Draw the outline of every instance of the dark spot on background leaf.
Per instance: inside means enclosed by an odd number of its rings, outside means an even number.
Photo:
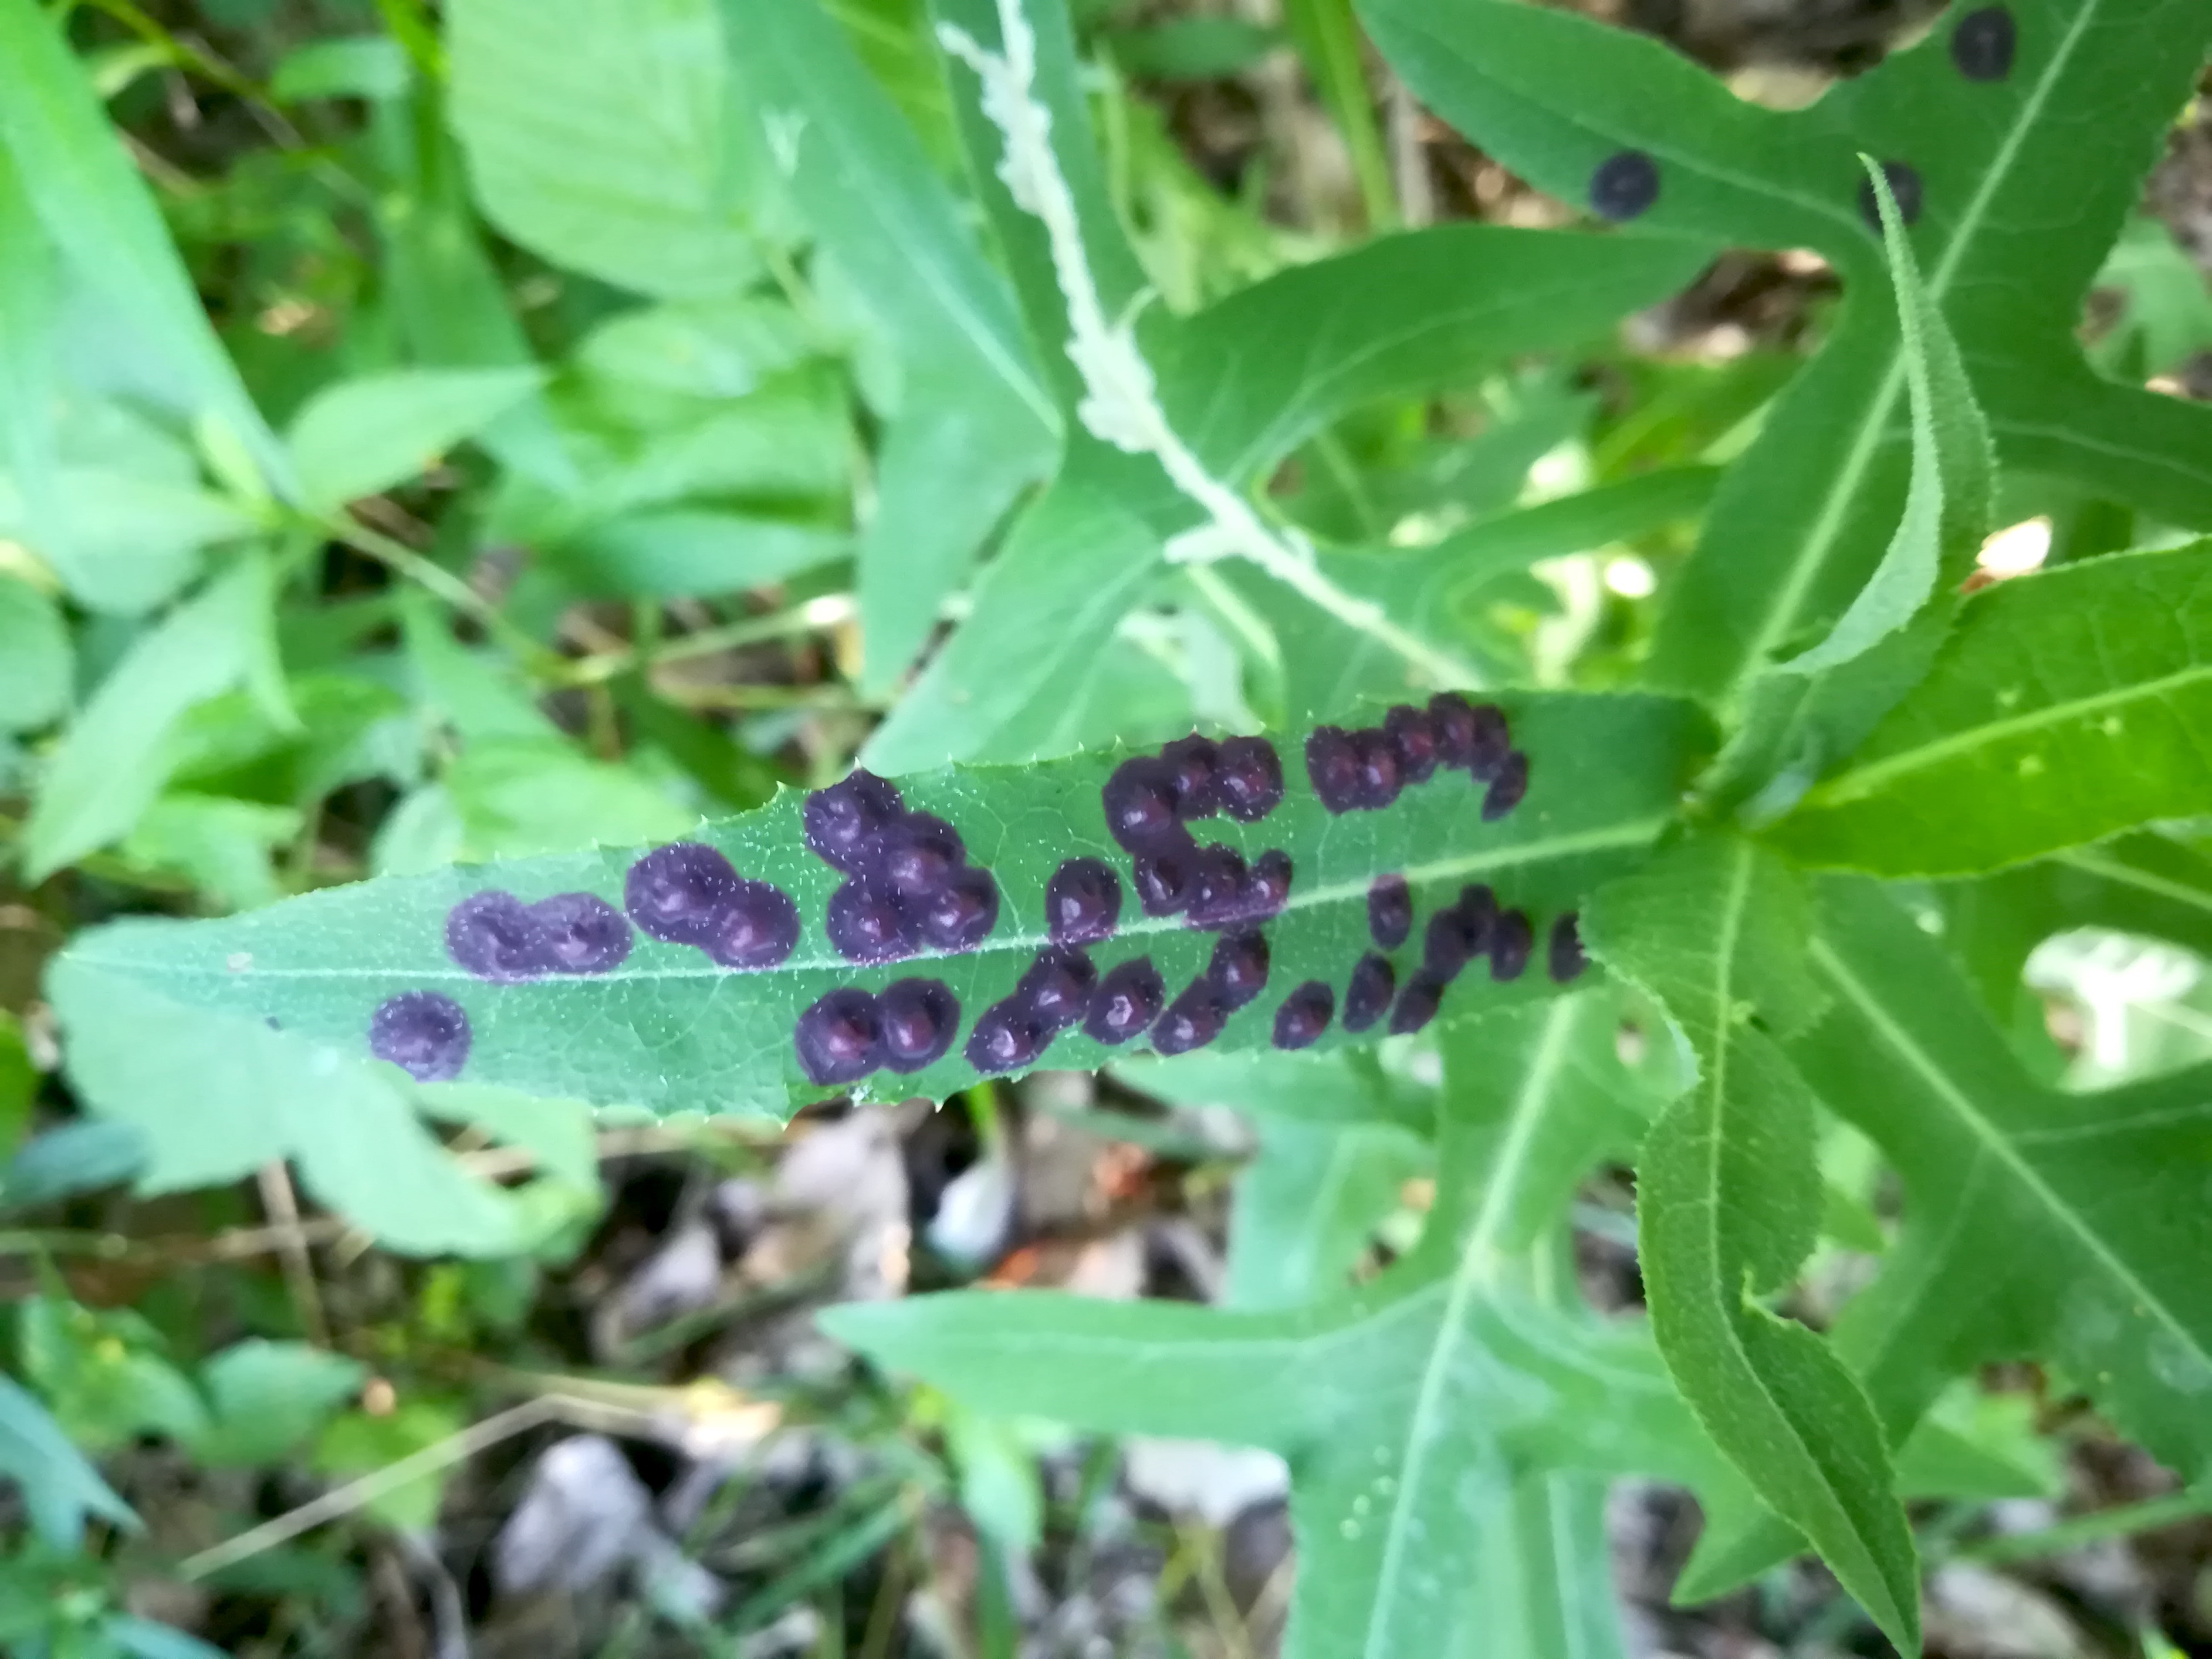
[[[1364,810],[1382,810],[1395,803],[1405,784],[1396,747],[1386,732],[1379,729],[1364,729],[1351,735],[1358,767],[1356,805]]]
[[[1279,758],[1273,744],[1261,737],[1243,736],[1226,739],[1219,745],[1216,769],[1216,789],[1224,810],[1238,822],[1251,823],[1264,819],[1283,799],[1284,782]]]
[[[552,955],[544,925],[527,905],[509,892],[489,889],[464,898],[448,912],[444,931],[447,952],[458,965],[473,976],[498,983],[519,982],[537,977],[550,970]]]
[[[1122,1044],[1147,1029],[1160,1017],[1164,1003],[1164,982],[1148,957],[1138,957],[1108,970],[1093,995],[1084,1033],[1095,1041],[1109,1045]]]
[[[1309,779],[1316,794],[1328,811],[1339,814],[1356,809],[1360,801],[1360,762],[1349,733],[1335,726],[1321,726],[1310,735],[1305,744],[1304,756]]]
[[[1402,945],[1409,935],[1413,916],[1413,899],[1407,884],[1402,875],[1389,874],[1376,878],[1370,888],[1367,903],[1369,929],[1376,945],[1383,951],[1394,950]]]
[[[1918,171],[1909,163],[1899,161],[1884,161],[1881,167],[1896,203],[1901,221],[1909,227],[1917,223],[1923,203],[1923,184]],[[1857,185],[1856,201],[1862,216],[1878,234],[1881,232],[1881,211],[1871,179],[1862,175]]]
[[[1109,834],[1126,848],[1136,853],[1164,842],[1171,844],[1185,835],[1176,809],[1176,781],[1174,769],[1156,756],[1133,757],[1118,766],[1102,788],[1102,800]]]
[[[1334,994],[1328,985],[1320,981],[1307,981],[1292,990],[1276,1011],[1271,1042],[1279,1049],[1295,1050],[1309,1047],[1326,1031],[1334,1012]]]
[[[802,813],[805,840],[811,850],[842,872],[858,875],[872,874],[883,836],[903,814],[903,800],[895,785],[864,769],[856,769],[839,783],[808,795]]]
[[[940,890],[920,903],[921,943],[943,951],[966,951],[981,945],[995,927],[1000,910],[1000,896],[996,882],[988,871],[971,866],[952,873]]]
[[[1279,914],[1288,902],[1295,869],[1288,853],[1279,848],[1264,851],[1252,866],[1247,890],[1247,920],[1263,920]]]
[[[1205,974],[1220,993],[1228,1010],[1240,1009],[1258,997],[1265,987],[1269,971],[1271,952],[1266,938],[1256,931],[1224,935],[1217,943]]]
[[[2009,76],[2017,52],[2017,25],[2009,8],[1998,5],[1979,8],[1960,17],[1951,36],[1950,50],[1954,63],[1965,77],[1974,82],[1997,82]]]
[[[1206,1046],[1218,1038],[1225,1025],[1228,1012],[1222,992],[1203,974],[1182,991],[1161,1016],[1151,1032],[1152,1046],[1162,1055],[1173,1056]]]
[[[961,837],[950,823],[933,815],[910,811],[882,831],[880,864],[882,875],[894,891],[907,895],[926,896],[939,891],[954,871],[965,865],[965,849]]]
[[[1424,933],[1422,971],[1430,975],[1448,980],[1488,947],[1495,911],[1487,888],[1471,886],[1463,890],[1459,900],[1431,915]]]
[[[1199,856],[1197,847],[1185,836],[1186,845],[1167,847],[1140,854],[1133,860],[1133,878],[1143,911],[1149,916],[1159,917],[1177,914],[1188,904],[1194,866]]]
[[[1023,1003],[1042,1024],[1055,1033],[1084,1020],[1098,981],[1098,971],[1088,955],[1079,949],[1052,947],[1041,951],[1018,982],[1012,1000]]]
[[[637,927],[653,939],[672,944],[702,946],[714,935],[726,904],[737,896],[741,878],[724,854],[704,844],[678,842],[647,854],[632,864],[625,878],[625,907]]]
[[[800,1015],[794,1031],[794,1044],[804,1071],[815,1084],[835,1085],[856,1082],[878,1068],[883,1060],[880,1016],[876,997],[857,988],[842,988],[829,992]]]
[[[1480,817],[1486,823],[1501,818],[1516,808],[1525,796],[1529,779],[1529,763],[1526,754],[1516,750],[1506,756],[1485,794]]]
[[[717,964],[740,970],[760,970],[777,966],[788,958],[797,945],[801,923],[795,902],[782,890],[765,882],[745,880],[724,908],[719,924],[702,947]]]
[[[956,995],[942,981],[908,977],[893,982],[876,1000],[884,1063],[902,1074],[919,1072],[947,1053],[957,1034],[961,1012]]]
[[[1518,978],[1526,968],[1534,945],[1534,930],[1528,917],[1520,910],[1502,911],[1492,927],[1490,945],[1492,978],[1498,981],[1509,981]]]
[[[1652,155],[1630,149],[1609,156],[1593,171],[1589,185],[1590,209],[1601,217],[1617,222],[1636,218],[1648,211],[1658,200],[1661,185],[1658,167]]]
[[[1393,706],[1386,714],[1383,731],[1395,751],[1401,773],[1407,784],[1423,784],[1432,776],[1439,763],[1440,752],[1436,725],[1426,712],[1405,704]]]
[[[593,894],[573,892],[553,895],[529,908],[543,927],[550,959],[556,971],[572,974],[597,974],[612,970],[625,960],[633,945],[629,922],[612,905]],[[797,915],[787,897],[784,902],[791,915],[790,939],[784,954],[796,943]]]
[[[1243,855],[1231,847],[1217,843],[1201,848],[1194,860],[1187,897],[1188,920],[1191,926],[1202,928],[1219,928],[1241,919],[1249,872]]]
[[[1391,1010],[1388,1030],[1394,1035],[1404,1035],[1420,1030],[1436,1017],[1449,981],[1425,970],[1414,977],[1399,994]]]
[[[900,959],[915,954],[917,945],[908,939],[908,917],[896,894],[878,886],[874,882],[857,878],[843,883],[832,896],[827,908],[826,933],[832,947],[848,962],[873,963]]]
[[[1213,741],[1194,733],[1164,745],[1160,757],[1170,769],[1175,787],[1174,802],[1177,817],[1186,822],[1212,816],[1221,809],[1216,786],[1218,752]]]
[[[466,1014],[457,1002],[438,992],[416,991],[399,994],[380,1003],[370,1018],[369,1048],[374,1057],[398,1065],[420,1082],[448,1081],[460,1073],[470,1051],[471,1035]]]
[[[1389,1006],[1396,988],[1396,975],[1389,962],[1380,954],[1368,953],[1354,967],[1347,984],[1342,1022],[1346,1031],[1361,1032],[1371,1027]]]
[[[1112,868],[1098,859],[1085,857],[1066,860],[1055,870],[1048,884],[1045,904],[1048,934],[1055,943],[1073,945],[1100,942],[1110,938],[1117,927],[1122,897],[1120,879]]]
[[[1035,1063],[1055,1033],[1032,1012],[1026,1000],[1018,995],[992,1006],[979,1019],[964,1048],[964,1056],[977,1071],[988,1074],[1016,1070]]]
[[[1588,966],[1588,957],[1579,937],[1577,914],[1570,912],[1556,919],[1549,933],[1547,954],[1549,975],[1559,983],[1569,983],[1581,975]]]

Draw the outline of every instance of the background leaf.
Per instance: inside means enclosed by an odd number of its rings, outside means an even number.
[[[335,384],[313,397],[292,423],[287,437],[305,500],[313,507],[327,512],[411,478],[453,445],[476,434],[538,387],[542,377],[532,369],[401,371]]]

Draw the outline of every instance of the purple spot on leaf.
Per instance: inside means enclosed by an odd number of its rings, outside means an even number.
[[[1270,966],[1270,949],[1265,936],[1256,932],[1224,934],[1216,944],[1205,975],[1215,986],[1228,1010],[1240,1009],[1258,997],[1266,985]]]
[[[457,1002],[436,992],[416,991],[399,994],[382,1002],[373,1013],[369,1029],[369,1051],[377,1058],[398,1066],[420,1082],[447,1081],[459,1074],[469,1055],[471,1036],[467,1016]]]
[[[840,783],[808,795],[802,813],[805,840],[810,849],[832,866],[848,874],[868,874],[873,870],[882,836],[898,820],[903,810],[902,799],[895,786],[867,771],[856,769]]]
[[[1527,967],[1534,945],[1534,931],[1528,917],[1518,909],[1500,913],[1492,927],[1490,945],[1492,979],[1502,982],[1517,979]]]
[[[713,936],[724,908],[737,894],[741,879],[726,858],[716,849],[698,843],[681,842],[658,848],[632,863],[625,880],[625,905],[632,920],[647,936],[666,943],[701,946]]]
[[[1162,759],[1170,769],[1174,782],[1174,798],[1176,817],[1186,822],[1212,816],[1221,809],[1216,786],[1218,752],[1214,741],[1196,734],[1167,744],[1161,751]]]
[[[1173,1056],[1211,1044],[1222,1032],[1228,1012],[1222,993],[1203,975],[1178,995],[1152,1026],[1152,1044],[1161,1055]]]
[[[1023,1002],[1042,1024],[1055,1032],[1083,1021],[1098,981],[1098,971],[1088,956],[1079,950],[1054,946],[1041,951],[1018,982],[1012,1000]]]
[[[1305,744],[1305,759],[1309,779],[1316,794],[1326,810],[1336,815],[1352,810],[1360,803],[1361,764],[1351,735],[1335,726],[1317,726]]]
[[[978,1071],[990,1075],[1031,1066],[1042,1054],[1055,1033],[1018,996],[995,1004],[980,1018],[963,1050],[967,1060]]]
[[[1334,1012],[1334,996],[1329,986],[1320,981],[1308,981],[1292,990],[1275,1012],[1272,1040],[1274,1047],[1290,1051],[1309,1047],[1326,1031]]]
[[[1133,882],[1146,915],[1157,917],[1176,915],[1188,905],[1194,866],[1200,856],[1196,845],[1185,836],[1183,845],[1162,847],[1137,855],[1132,862]]]
[[[805,1074],[817,1085],[836,1085],[855,1082],[877,1069],[883,1060],[880,1018],[877,998],[862,989],[842,987],[824,995],[800,1015],[794,1030],[794,1045]]]
[[[842,884],[828,902],[826,932],[831,945],[844,959],[861,963],[895,960],[915,954],[915,946],[908,940],[906,917],[896,895],[876,887],[874,884],[854,878]]]
[[[1480,813],[1483,822],[1492,822],[1505,816],[1521,803],[1526,793],[1529,779],[1529,764],[1526,754],[1514,750],[1504,757],[1486,793]]]
[[[1409,935],[1413,916],[1413,901],[1407,884],[1401,875],[1388,874],[1376,878],[1368,893],[1368,921],[1371,937],[1380,950],[1391,951],[1400,947]]]
[[[1380,729],[1363,729],[1351,733],[1351,741],[1358,764],[1355,804],[1363,810],[1382,810],[1394,804],[1401,792],[1404,781],[1397,750],[1387,734]]]
[[[1557,919],[1550,931],[1547,951],[1549,975],[1557,982],[1568,983],[1579,977],[1588,968],[1588,958],[1579,936],[1577,915],[1571,911]]]
[[[1144,756],[1131,758],[1119,765],[1103,787],[1102,799],[1109,831],[1119,843],[1133,853],[1164,842],[1170,844],[1182,833],[1176,807],[1176,781],[1174,769],[1156,757]]]
[[[529,980],[551,970],[553,962],[544,925],[539,916],[511,893],[495,889],[475,893],[453,906],[446,918],[445,939],[447,953],[458,965],[475,977],[507,984]]]
[[[1141,1033],[1158,1018],[1165,1001],[1164,980],[1148,957],[1139,957],[1118,965],[1106,973],[1093,995],[1084,1026],[1085,1034],[1094,1041],[1111,1046],[1121,1044]]]
[[[1352,1032],[1362,1032],[1372,1026],[1389,1006],[1396,988],[1395,974],[1389,961],[1380,954],[1368,953],[1355,965],[1347,984],[1343,1016],[1344,1029]]]
[[[1439,745],[1436,727],[1426,712],[1402,703],[1388,710],[1382,728],[1395,750],[1403,780],[1409,784],[1425,783],[1432,776],[1439,763]]]
[[[892,890],[906,896],[930,895],[939,891],[954,872],[965,865],[965,851],[960,835],[944,819],[925,813],[908,813],[882,833],[880,874]]]
[[[1283,799],[1284,786],[1280,761],[1272,744],[1259,737],[1243,736],[1224,739],[1218,746],[1215,780],[1218,796],[1225,812],[1238,822],[1251,823],[1264,819]]]
[[[1657,165],[1649,154],[1630,149],[1610,155],[1594,170],[1589,185],[1591,210],[1601,217],[1617,222],[1641,216],[1656,203],[1662,184]]]
[[[542,927],[548,957],[556,971],[570,974],[598,974],[610,971],[624,962],[633,945],[630,925],[614,907],[593,894],[574,892],[551,896],[531,907],[532,914]],[[796,915],[793,916],[795,939]]]
[[[1972,10],[1959,20],[1950,42],[1952,59],[1962,76],[1973,82],[1999,82],[2009,76],[2017,51],[2017,27],[2009,9],[2001,4]]]
[[[719,965],[742,970],[760,970],[781,964],[794,951],[801,930],[797,904],[783,890],[768,883],[745,880],[725,908],[715,929],[702,947]]]
[[[949,1049],[957,1031],[961,1011],[956,996],[944,982],[933,979],[907,978],[892,982],[877,999],[878,1023],[885,1062],[893,1071],[906,1074],[920,1071],[940,1059]]]
[[[940,890],[919,902],[920,941],[932,950],[950,952],[967,951],[981,945],[993,931],[999,917],[1000,893],[994,879],[988,870],[970,866],[952,872]]]
[[[1092,944],[1111,938],[1117,926],[1122,898],[1121,882],[1112,868],[1098,859],[1084,857],[1067,860],[1060,865],[1048,884],[1045,905],[1048,935],[1056,944]]]
[[[1421,1030],[1433,1019],[1438,1011],[1447,982],[1424,972],[1416,976],[1399,994],[1392,1008],[1388,1029],[1392,1035],[1404,1035]]]

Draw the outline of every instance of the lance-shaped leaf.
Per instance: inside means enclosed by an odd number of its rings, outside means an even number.
[[[1367,1286],[1291,1311],[1232,1313],[1162,1303],[1110,1304],[1049,1294],[964,1293],[830,1310],[825,1328],[890,1368],[919,1375],[980,1410],[1047,1416],[1094,1430],[1200,1437],[1273,1448],[1290,1462],[1300,1570],[1285,1651],[1298,1659],[1473,1650],[1499,1606],[1521,1601],[1512,1589],[1469,1574],[1469,1560],[1497,1553],[1540,1573],[1538,1553],[1498,1543],[1495,1528],[1518,1483],[1565,1472],[1645,1471],[1698,1483],[1724,1476],[1636,1324],[1599,1321],[1557,1304],[1558,1284],[1536,1268],[1553,1239],[1565,1194],[1595,1161],[1626,1146],[1646,1110],[1613,1051],[1617,1015],[1610,995],[1596,991],[1455,1026],[1449,1034],[1437,1204],[1417,1250]],[[1553,1585],[1553,1618],[1530,1617],[1531,1628],[1557,1628],[1563,1587]]]
[[[216,922],[127,922],[82,937],[67,958],[80,988],[104,981],[198,1015],[208,1032],[276,1024],[340,1066],[373,1053],[428,1079],[454,1077],[611,1104],[778,1114],[849,1085],[886,1097],[944,1093],[1039,1063],[1091,1068],[1139,1048],[1335,1048],[1497,1000],[1526,1000],[1580,969],[1567,917],[1599,882],[1633,865],[1665,824],[1704,735],[1696,711],[1667,699],[1530,695],[1483,707],[1439,702],[1445,720],[1408,707],[1356,732],[1322,727],[1309,742],[1190,739],[1139,757],[1087,757],[1025,769],[946,771],[888,784],[865,773],[647,852],[610,849],[382,879]],[[127,1024],[103,1030],[98,997],[80,990],[78,1046],[131,1042]]]
[[[2202,1403],[2212,1384],[2212,1284],[2203,1271],[2212,1237],[2202,1194],[2212,1138],[2212,1067],[2100,1093],[2071,1094],[2031,1079],[1941,947],[1874,884],[1837,878],[1824,885],[1811,965],[1829,1004],[1824,1018],[1790,1043],[1793,1058],[1832,1107],[1880,1143],[1904,1177],[1905,1225],[1873,1285],[1845,1308],[1832,1343],[1860,1375],[1893,1440],[1905,1437],[1949,1380],[1986,1363],[2033,1358],[2055,1364],[2067,1385],[2084,1390],[2119,1430],[2189,1480],[2212,1474],[2212,1422]],[[1759,1571],[1794,1544],[1770,1523],[1718,1522],[1684,1592],[1707,1595]]]
[[[1060,447],[1060,415],[1003,278],[991,269],[963,222],[960,204],[931,167],[921,144],[837,26],[814,0],[763,8],[723,0],[732,72],[748,87],[750,105],[811,230],[889,337],[903,374],[878,459],[876,507],[859,552],[859,587],[870,690],[889,689],[927,638],[945,597],[961,583],[975,551],[1024,487],[1048,473]]]
[[[1912,232],[1930,298],[1948,319],[2005,460],[2027,471],[2069,476],[2183,524],[2212,516],[2212,416],[2094,376],[2072,338],[2083,298],[2203,58],[2212,10],[2192,0],[1963,0],[1920,44],[1792,113],[1753,107],[1660,43],[1555,9],[1491,0],[1364,0],[1376,40],[1416,92],[1482,147],[1537,185],[1616,222],[1778,248],[1815,248],[1844,276],[1846,301],[1824,349],[1785,393],[1721,493],[1700,548],[1670,595],[1650,664],[1656,680],[1731,704],[1775,656],[1812,641],[1864,586],[1900,514],[1908,468],[1906,354],[1883,280],[1875,204],[1856,156],[1880,161]]]
[[[1967,873],[2014,863],[2165,817],[2202,812],[2212,805],[2202,735],[2212,716],[2212,542],[2169,550],[2114,556],[1997,584],[1973,598],[1925,680],[1897,705],[1844,768],[1821,781],[1771,833],[1778,844],[1808,862],[1892,875]]]
[[[1931,301],[1911,252],[1893,190],[1879,167],[1863,156],[1880,208],[1887,260],[1895,289],[1910,402],[1911,442],[1910,477],[1901,518],[1879,565],[1832,631],[1816,647],[1780,665],[1793,676],[1809,676],[1851,660],[1906,624],[1934,595],[1939,575],[1962,576],[1990,526],[1994,471],[1988,434],[1942,313]]]
[[[1588,917],[1591,945],[1611,968],[1659,1000],[1698,1061],[1698,1077],[1654,1126],[1638,1164],[1640,1258],[1659,1349],[1699,1419],[1769,1507],[1799,1528],[1891,1638],[1908,1652],[1917,1647],[1917,1558],[1879,1423],[1856,1383],[1814,1331],[1771,1312],[1759,1298],[1784,1291],[1814,1242],[1820,1212],[1812,1097],[1771,1034],[1800,1027],[1818,1005],[1804,956],[1810,911],[1785,868],[1742,841],[1688,842],[1600,896]]]

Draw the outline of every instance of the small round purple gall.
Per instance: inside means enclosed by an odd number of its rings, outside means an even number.
[[[899,959],[914,954],[917,946],[908,939],[907,917],[895,894],[877,888],[873,883],[854,878],[841,884],[828,903],[825,933],[833,948],[846,960],[857,963],[875,963]]]
[[[769,883],[745,880],[726,908],[715,933],[703,944],[708,955],[720,965],[735,969],[754,971],[776,967],[787,959],[798,945],[801,920],[795,902],[782,890]]]
[[[1376,946],[1384,951],[1396,950],[1409,935],[1413,916],[1413,899],[1404,876],[1393,873],[1376,878],[1369,889],[1367,906],[1370,933]]]
[[[649,937],[665,943],[695,945],[704,944],[713,934],[725,907],[737,893],[741,879],[726,856],[714,848],[698,843],[678,842],[656,849],[634,862],[626,874],[624,900],[630,919]]]
[[[1271,952],[1267,939],[1257,931],[1224,934],[1216,943],[1205,976],[1217,988],[1227,1009],[1232,1011],[1242,1008],[1258,997],[1265,987],[1269,972]]]
[[[1056,943],[1071,945],[1099,942],[1111,938],[1118,924],[1122,896],[1120,880],[1111,867],[1097,858],[1079,857],[1063,860],[1050,878],[1046,892],[1045,908],[1048,936]]]
[[[1516,750],[1504,757],[1486,791],[1480,812],[1482,822],[1494,822],[1512,811],[1525,796],[1528,784],[1529,764],[1526,754]]]
[[[1396,753],[1402,778],[1407,784],[1421,784],[1431,778],[1440,761],[1437,734],[1428,714],[1408,704],[1392,707],[1387,713],[1382,728]]]
[[[892,982],[876,999],[885,1065],[902,1074],[921,1071],[947,1053],[957,1034],[960,1015],[958,1000],[947,985],[935,979],[907,978]]]
[[[1548,937],[1547,962],[1549,975],[1557,983],[1569,983],[1580,976],[1588,968],[1588,957],[1579,936],[1577,914],[1571,911],[1555,921]]]
[[[1388,1029],[1391,1035],[1404,1035],[1420,1030],[1434,1018],[1439,1009],[1447,982],[1424,972],[1417,975],[1399,994],[1392,1007]]]
[[[1148,957],[1139,957],[1118,965],[1105,974],[1093,996],[1084,1026],[1085,1035],[1103,1044],[1117,1046],[1142,1033],[1159,1018],[1165,1001],[1164,980]]]
[[[1359,804],[1361,790],[1361,764],[1351,734],[1334,726],[1322,726],[1310,733],[1305,745],[1305,761],[1310,784],[1324,808],[1334,815],[1353,810]]]
[[[557,972],[568,974],[598,974],[610,971],[624,962],[632,946],[631,927],[617,909],[594,894],[574,892],[551,896],[530,908],[544,931],[549,958]]]
[[[464,970],[478,978],[504,984],[526,981],[550,971],[555,965],[542,919],[510,892],[487,889],[462,900],[447,913],[444,940],[449,956]]]
[[[1216,792],[1224,811],[1238,822],[1253,823],[1265,818],[1283,799],[1284,784],[1280,761],[1273,744],[1259,736],[1241,736],[1225,739],[1218,744],[1215,775]]]
[[[1502,911],[1492,925],[1490,941],[1491,970],[1493,981],[1507,981],[1517,979],[1527,967],[1534,946],[1534,931],[1528,915],[1518,910]]]
[[[858,988],[842,988],[828,993],[801,1014],[794,1029],[794,1046],[807,1078],[818,1085],[841,1085],[857,1081],[878,1068],[883,1061],[880,1018],[877,998]]]
[[[1040,952],[1018,983],[1013,1000],[1024,1002],[1041,1022],[1054,1032],[1080,1023],[1085,1018],[1099,979],[1098,971],[1090,957],[1079,949],[1050,947]]]
[[[1139,851],[1175,839],[1182,833],[1176,806],[1177,782],[1175,769],[1156,756],[1138,756],[1121,763],[1103,787],[1102,798],[1109,833],[1126,849]]]
[[[1309,1047],[1325,1033],[1334,1012],[1334,994],[1328,985],[1320,981],[1308,981],[1292,990],[1276,1011],[1272,1037],[1273,1045],[1279,1049],[1295,1050]]]
[[[1396,989],[1396,975],[1389,962],[1380,954],[1370,953],[1361,957],[1350,975],[1344,1003],[1343,1024],[1346,1030],[1358,1033],[1372,1027],[1389,1008]]]
[[[980,1073],[993,1074],[1018,1070],[1032,1065],[1042,1054],[1055,1034],[1018,997],[994,1004],[979,1018],[963,1049],[965,1058]]]
[[[467,1015],[459,1004],[438,992],[417,991],[398,994],[379,1005],[371,1017],[368,1044],[374,1057],[398,1066],[418,1082],[447,1081],[459,1075],[470,1052],[471,1036]]]
[[[981,945],[996,926],[1000,910],[1000,892],[991,872],[978,866],[966,866],[951,872],[938,892],[917,902],[921,945],[941,952],[964,952]]]
[[[1221,992],[1203,975],[1182,991],[1155,1023],[1150,1037],[1155,1051],[1170,1057],[1205,1047],[1219,1037],[1229,1014]]]
[[[884,834],[899,819],[904,806],[896,787],[869,772],[858,769],[839,783],[808,795],[802,811],[805,837],[809,848],[833,867],[848,874],[866,874],[873,872]]]

